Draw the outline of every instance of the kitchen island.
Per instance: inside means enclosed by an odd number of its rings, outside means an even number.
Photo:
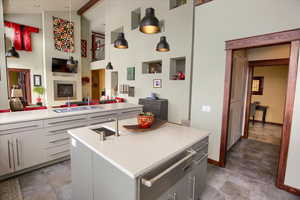
[[[70,156],[70,135],[66,132],[71,129],[99,124],[107,122],[117,118],[124,119],[133,117],[142,111],[142,106],[128,103],[117,103],[115,104],[95,105],[70,108],[64,108],[41,110],[17,112],[5,113],[0,113],[0,180],[13,176],[68,159]]]
[[[99,126],[93,126],[70,130],[69,132],[72,138],[71,156],[72,176],[72,186],[73,200],[96,200],[100,199],[119,200],[185,200],[189,199],[194,200],[198,200],[205,183],[205,179],[207,162],[208,140],[209,132],[169,123],[167,123],[158,129],[142,133],[133,133],[123,128],[123,125],[131,125],[136,124],[136,119],[121,120],[119,123],[119,137],[113,135],[108,137],[104,140],[94,130],[100,128],[105,128],[115,132],[115,122],[106,123]]]

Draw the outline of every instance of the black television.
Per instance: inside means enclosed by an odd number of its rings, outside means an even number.
[[[77,73],[77,71],[78,65],[77,60],[75,65],[72,65],[68,66],[67,63],[68,60],[66,59],[56,58],[52,58],[52,72],[70,73]]]

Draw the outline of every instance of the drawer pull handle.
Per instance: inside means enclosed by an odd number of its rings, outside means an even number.
[[[7,131],[18,130],[22,129],[33,128],[38,127],[38,125],[31,125],[29,126],[19,127],[17,128],[5,129],[2,131]]]
[[[208,157],[208,154],[203,154],[201,159],[200,159],[196,161],[193,162],[197,165],[198,165],[205,159]]]
[[[84,127],[84,125],[80,126],[77,126],[63,129],[51,131],[48,132],[53,133],[57,133],[55,134],[62,133],[66,133],[66,131],[73,129]],[[48,134],[51,135],[56,135],[54,134]]]
[[[71,139],[69,137],[67,138],[60,139],[58,140],[50,141],[51,144],[53,144],[64,141]]]
[[[153,184],[163,177],[169,173],[177,167],[191,158],[195,155],[196,155],[196,152],[192,150],[193,151],[189,151],[189,154],[165,170],[153,178],[149,180],[142,178],[142,184],[148,187],[152,187]]]
[[[50,125],[64,124],[65,123],[79,121],[87,119],[85,118],[81,118],[77,119],[67,120],[62,121],[47,123]]]
[[[57,155],[70,152],[70,150],[67,150],[53,154],[49,155],[52,156],[57,156]]]
[[[8,141],[8,152],[9,166],[10,170],[12,168],[11,159],[11,154],[10,141]]]

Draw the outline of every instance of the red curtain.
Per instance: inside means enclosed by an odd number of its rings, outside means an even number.
[[[14,42],[14,47],[18,50],[32,51],[31,38],[31,33],[38,33],[39,31],[39,29],[34,27],[27,26],[11,22],[5,21],[5,26],[9,28],[13,28],[14,30],[14,39],[13,44]]]

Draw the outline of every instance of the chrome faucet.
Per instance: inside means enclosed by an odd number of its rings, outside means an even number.
[[[115,136],[118,137],[120,136],[119,131],[119,119],[117,115],[114,119],[115,121]]]
[[[70,102],[70,97],[68,97],[67,99],[67,103],[69,110],[71,105]]]

